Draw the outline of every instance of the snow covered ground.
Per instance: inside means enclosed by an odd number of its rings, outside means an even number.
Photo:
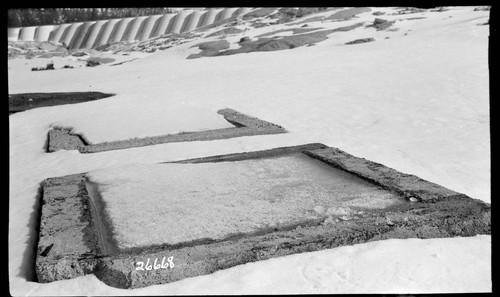
[[[183,243],[203,238],[222,239],[235,233],[249,233],[272,227],[280,227],[299,223],[306,220],[354,214],[358,211],[370,209],[381,209],[405,201],[399,196],[381,189],[369,183],[307,156],[294,155],[268,159],[233,162],[190,164],[161,164],[131,165],[93,171],[86,175],[92,183],[96,183],[116,240],[119,248],[147,247],[153,245]]]
[[[174,283],[133,290],[121,290],[106,286],[93,275],[45,284],[33,283],[39,184],[44,178],[135,164],[145,164],[319,142],[419,177],[490,203],[490,151],[487,54],[489,26],[480,25],[488,20],[490,11],[473,11],[475,7],[452,7],[448,11],[399,16],[380,16],[388,20],[413,17],[427,17],[423,19],[398,21],[392,26],[398,31],[377,31],[373,28],[360,27],[348,32],[336,32],[318,45],[285,50],[186,60],[186,56],[199,50],[188,48],[199,41],[188,42],[122,65],[30,72],[30,64],[39,61],[16,59],[9,60],[9,93],[99,91],[118,95],[97,101],[29,110],[9,116],[10,179],[9,256],[10,291],[14,295],[131,295],[200,294],[289,293],[452,292],[491,291],[491,236],[482,235],[471,238],[389,240],[290,256],[242,265],[210,275],[187,279]],[[112,137],[125,125],[151,127],[151,133],[158,133],[158,126],[166,126],[170,120],[155,115],[154,107],[175,112],[178,120],[191,117],[190,110],[216,110],[227,107],[281,125],[291,133],[255,136],[202,142],[172,143],[91,154],[81,154],[76,151],[43,152],[47,133],[54,125],[67,125],[85,132],[93,130],[94,139]],[[311,23],[310,27],[334,28],[361,22],[372,23],[375,17],[369,12],[349,21]],[[287,27],[275,25],[258,29],[253,33],[241,36],[253,36]],[[363,44],[343,45],[349,40],[372,37],[377,41]],[[391,7],[371,10],[392,12]]]

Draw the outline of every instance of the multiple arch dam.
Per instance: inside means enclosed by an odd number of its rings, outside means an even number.
[[[16,28],[8,28],[8,41],[46,41],[63,43],[71,49],[90,48],[94,48],[109,43],[124,41],[142,41],[166,34],[181,33],[191,31],[229,19],[233,17],[241,16],[253,10],[252,8],[224,8],[218,9],[212,8],[207,10],[183,11],[169,14],[94,21],[62,24],[58,25],[35,26]]]

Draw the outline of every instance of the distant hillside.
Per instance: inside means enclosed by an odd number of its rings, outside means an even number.
[[[120,18],[155,15],[171,13],[175,12],[175,9],[163,7],[157,7],[153,8],[50,8],[8,9],[8,28],[19,27],[49,25],[53,25],[76,22],[81,22],[119,18]]]

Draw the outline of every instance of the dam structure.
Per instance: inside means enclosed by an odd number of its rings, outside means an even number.
[[[178,12],[161,15],[142,16],[125,18],[63,24],[12,28],[8,28],[8,41],[36,41],[40,42],[47,41],[51,42],[62,43],[70,49],[83,49],[96,48],[105,44],[124,41],[131,42],[138,41],[142,41],[167,34],[178,34],[191,31],[242,16],[253,10],[253,8],[212,8],[205,10],[183,10]]]

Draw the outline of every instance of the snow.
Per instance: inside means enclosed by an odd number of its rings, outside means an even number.
[[[311,47],[301,47],[289,50],[187,60],[188,48],[199,41],[188,42],[122,65],[35,72],[28,71],[32,60],[9,60],[9,93],[98,91],[118,94],[100,101],[35,109],[9,116],[10,179],[9,262],[10,291],[12,295],[142,295],[147,294],[285,292],[302,293],[395,292],[402,293],[491,291],[491,237],[483,235],[470,238],[390,240],[285,257],[243,265],[209,275],[136,290],[120,290],[106,286],[93,275],[46,284],[33,283],[33,260],[37,234],[35,229],[39,205],[38,186],[44,178],[137,164],[145,164],[319,142],[422,178],[490,203],[490,155],[488,73],[488,26],[477,26],[488,20],[489,11],[473,12],[474,7],[455,7],[445,12],[426,12],[426,19],[401,21],[393,25],[399,31],[382,31],[361,27],[351,31],[333,33],[328,40]],[[76,151],[43,152],[47,133],[54,124],[69,121],[89,132],[98,113],[99,129],[111,136],[124,122],[124,118],[112,111],[124,105],[140,106],[144,102],[143,112],[152,112],[154,106],[179,110],[177,118],[187,117],[190,110],[197,108],[214,111],[226,107],[284,126],[291,133],[245,137],[204,142],[172,143],[91,154],[80,154]],[[345,26],[361,21],[369,24],[376,17],[367,12],[350,21],[321,23],[326,28]],[[144,126],[160,126],[169,120],[143,114]],[[344,46],[343,42],[373,36],[376,42]],[[270,26],[254,30],[256,35],[286,27]],[[100,109],[108,111],[109,115],[104,122]]]
[[[373,208],[379,209],[404,201],[401,197],[380,189],[358,178],[305,155],[292,155],[278,158],[232,162],[192,164],[161,164],[133,165],[93,171],[88,174],[89,180],[98,185],[98,190],[105,206],[104,210],[111,225],[118,248],[123,249],[164,244],[174,244],[193,241],[203,238],[222,239],[232,234],[254,232],[272,227],[283,227],[313,219],[350,214]]]
[[[189,107],[178,104],[173,106],[161,103],[169,97],[166,95],[156,99],[139,101],[135,100],[128,101],[123,95],[117,100],[109,100],[92,111],[92,121],[88,121],[88,114],[83,114],[78,117],[72,115],[51,123],[55,127],[73,127],[71,133],[80,134],[88,143],[92,144],[152,136],[157,136],[187,132],[194,132],[206,130],[226,128],[234,128],[235,126],[226,121],[223,116],[208,108]],[[121,121],[109,121],[110,118],[115,119],[121,119]],[[179,114],[184,115],[179,118]],[[145,113],[149,116],[144,117]]]

